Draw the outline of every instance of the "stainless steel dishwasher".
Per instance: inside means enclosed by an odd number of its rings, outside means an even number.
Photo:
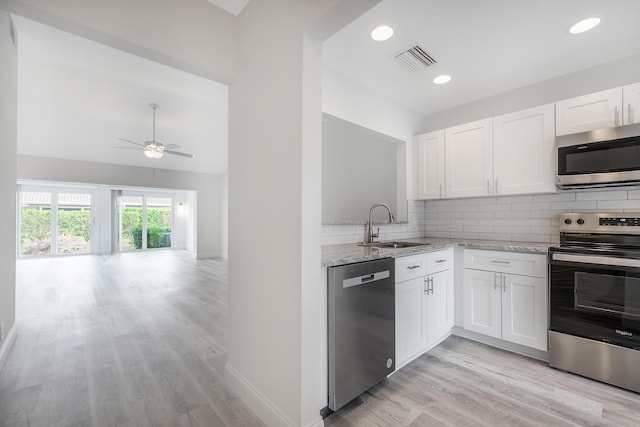
[[[335,411],[374,385],[394,371],[395,367],[395,266],[393,258],[376,260],[328,268],[328,316],[329,388],[329,408]]]

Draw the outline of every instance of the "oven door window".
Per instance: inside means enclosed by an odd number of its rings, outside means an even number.
[[[617,276],[602,274],[596,274],[588,272],[576,271],[574,275],[575,295],[574,308],[579,311],[587,311],[632,320],[640,320],[640,278],[625,276]]]

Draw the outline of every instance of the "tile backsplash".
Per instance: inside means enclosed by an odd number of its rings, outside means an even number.
[[[559,240],[558,219],[559,213],[588,211],[605,212],[621,212],[640,211],[640,190],[637,186],[627,188],[609,188],[594,190],[560,191],[552,194],[515,196],[506,196],[430,201],[425,201],[425,236],[431,237],[477,239],[555,243]]]
[[[394,240],[425,237],[425,218],[424,201],[416,201],[410,200],[408,203],[408,223],[396,224],[374,224],[374,229],[380,228],[380,235],[378,240]],[[363,242],[365,238],[367,227],[365,223],[358,225],[322,225],[322,245],[353,243]]]
[[[423,237],[478,239],[551,243],[557,243],[559,238],[558,223],[558,214],[565,212],[595,211],[600,212],[640,212],[640,187],[626,187],[591,190],[561,191],[551,194],[516,196],[504,196],[426,201],[408,201],[408,224],[380,225],[380,240],[393,240]],[[322,245],[363,242],[366,231],[366,225],[323,225],[322,230]]]

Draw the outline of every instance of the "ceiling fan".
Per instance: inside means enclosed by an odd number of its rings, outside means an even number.
[[[174,150],[182,148],[178,145],[174,144],[168,144],[166,145],[156,140],[155,133],[155,119],[156,109],[160,106],[154,102],[149,104],[153,111],[153,137],[151,141],[145,141],[144,144],[121,138],[118,139],[138,146],[140,147],[134,149],[142,149],[146,156],[153,159],[159,159],[163,157],[165,153],[191,158],[195,158],[194,154]],[[113,147],[116,148],[124,148],[129,149],[134,147]]]

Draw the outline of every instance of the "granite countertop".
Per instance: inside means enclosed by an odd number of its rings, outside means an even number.
[[[421,238],[401,239],[404,241],[426,243],[428,246],[416,246],[404,248],[378,248],[362,246],[355,244],[343,244],[322,246],[322,267],[333,266],[390,257],[396,257],[431,251],[456,246],[460,246],[468,248],[546,254],[552,244],[548,243],[522,242],[499,241],[485,240],[459,239]]]

